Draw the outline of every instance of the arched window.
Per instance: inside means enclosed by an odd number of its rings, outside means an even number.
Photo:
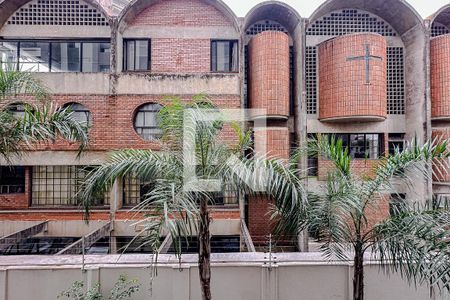
[[[138,109],[134,119],[134,126],[135,130],[143,139],[148,140],[152,140],[157,139],[161,137],[161,130],[159,126],[158,114],[162,106],[156,103],[149,103],[141,106]]]
[[[72,112],[72,114],[75,119],[81,123],[85,123],[89,125],[93,124],[92,123],[91,113],[88,108],[81,104],[77,103],[71,103],[64,105],[64,108],[70,108]]]

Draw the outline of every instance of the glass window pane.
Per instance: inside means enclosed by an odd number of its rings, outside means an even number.
[[[149,57],[148,56],[149,51],[148,47],[149,43],[148,40],[137,40],[136,43],[136,53],[135,70],[148,70]]]
[[[233,41],[235,42],[232,42],[232,66],[231,71],[233,72],[237,72],[238,70],[238,45],[237,41]]]
[[[217,62],[217,70],[215,71],[229,71],[230,69],[230,63],[229,65],[230,59],[230,49],[229,42],[217,42],[216,50],[217,52],[216,56]]]
[[[161,134],[161,130],[159,127],[158,113],[161,107],[162,106],[158,104],[153,103],[147,104],[140,107],[135,117],[134,124],[136,132],[145,140],[151,140],[159,138]]]
[[[364,134],[354,134],[350,135],[350,154],[352,158],[366,158],[365,148],[364,141]]]
[[[16,42],[0,42],[0,68],[5,69],[15,69],[17,66],[17,49],[18,43]]]
[[[82,68],[83,72],[108,72],[110,69],[110,43],[88,43],[84,42],[83,47]]]
[[[367,134],[366,137],[366,148],[367,158],[372,159],[378,159],[380,154],[379,151],[379,144],[380,146],[379,139],[379,135],[377,134]]]
[[[73,42],[68,43],[64,42],[62,43],[56,42],[52,42],[52,51],[51,72],[80,72],[80,57],[81,43],[71,43]]]
[[[135,60],[134,62],[135,56],[135,41],[126,41],[126,64],[125,69],[131,71],[135,70]]]
[[[50,43],[46,42],[37,42],[30,41],[26,42],[20,42],[20,50],[19,67],[21,71],[40,72],[49,72]]]

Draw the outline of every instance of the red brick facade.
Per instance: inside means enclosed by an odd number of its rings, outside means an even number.
[[[249,96],[251,108],[267,109],[267,115],[289,117],[289,38],[287,34],[276,31],[265,31],[252,38],[249,47],[249,83],[250,87]]]
[[[255,149],[257,153],[262,149],[266,149],[268,158],[279,158],[283,159],[288,160],[290,155],[290,142],[289,129],[286,127],[271,127],[266,129],[255,129],[254,133],[254,137]]]
[[[201,73],[210,72],[211,50],[211,40],[207,39],[152,39],[152,63],[151,70],[154,72],[189,73]]]
[[[340,36],[320,44],[318,48],[319,70],[319,118],[323,120],[333,120],[359,118],[369,119],[374,118],[387,118],[387,96],[386,92],[387,82],[386,39],[380,35],[365,33]],[[368,44],[369,50],[369,55],[379,58],[370,58],[367,79],[365,58]]]
[[[131,22],[131,26],[148,26],[159,25],[172,26],[187,27],[196,26],[200,27],[209,26],[232,26],[232,22],[222,13],[216,8],[202,1],[196,0],[167,0],[163,1],[160,1],[155,4],[150,6],[145,9]]]
[[[450,35],[442,35],[431,40],[430,48],[431,78],[431,110],[432,118],[450,118]]]

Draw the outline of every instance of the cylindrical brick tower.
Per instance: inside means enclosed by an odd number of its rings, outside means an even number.
[[[433,120],[450,120],[450,34],[446,34],[432,39],[430,45],[431,79],[432,117]]]
[[[387,44],[385,38],[381,35],[369,33],[351,34],[337,37],[324,42],[318,46],[319,74],[319,120],[324,121],[381,121],[387,118],[387,62],[386,58]]]
[[[249,102],[251,108],[257,108],[266,109],[269,118],[276,118],[287,119],[289,116],[289,85],[290,81],[289,70],[289,38],[287,34],[279,31],[265,31],[253,37],[249,45]]]
[[[266,128],[254,128],[254,146],[256,154],[264,154],[263,152],[265,149],[265,153],[269,158],[278,158],[288,160],[290,153],[290,142],[289,129],[286,127],[270,127]]]

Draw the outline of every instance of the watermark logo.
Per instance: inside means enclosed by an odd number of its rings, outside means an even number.
[[[233,173],[237,176],[249,187],[256,192],[264,192],[267,186],[265,173],[267,169],[262,166],[258,166],[260,161],[262,162],[267,152],[267,134],[262,134],[267,127],[266,117],[266,109],[189,109],[184,112],[183,131],[184,187],[184,191],[221,192],[222,183],[220,179],[201,179],[197,177],[196,168],[199,163],[197,160],[197,139],[202,138],[201,134],[209,134],[205,133],[198,134],[202,123],[236,123],[243,124],[252,120],[256,136],[258,133],[257,142],[254,146],[255,158],[251,171],[248,165],[245,165],[241,159],[235,155],[231,155],[227,159],[225,163]],[[247,176],[250,172],[254,176]]]

